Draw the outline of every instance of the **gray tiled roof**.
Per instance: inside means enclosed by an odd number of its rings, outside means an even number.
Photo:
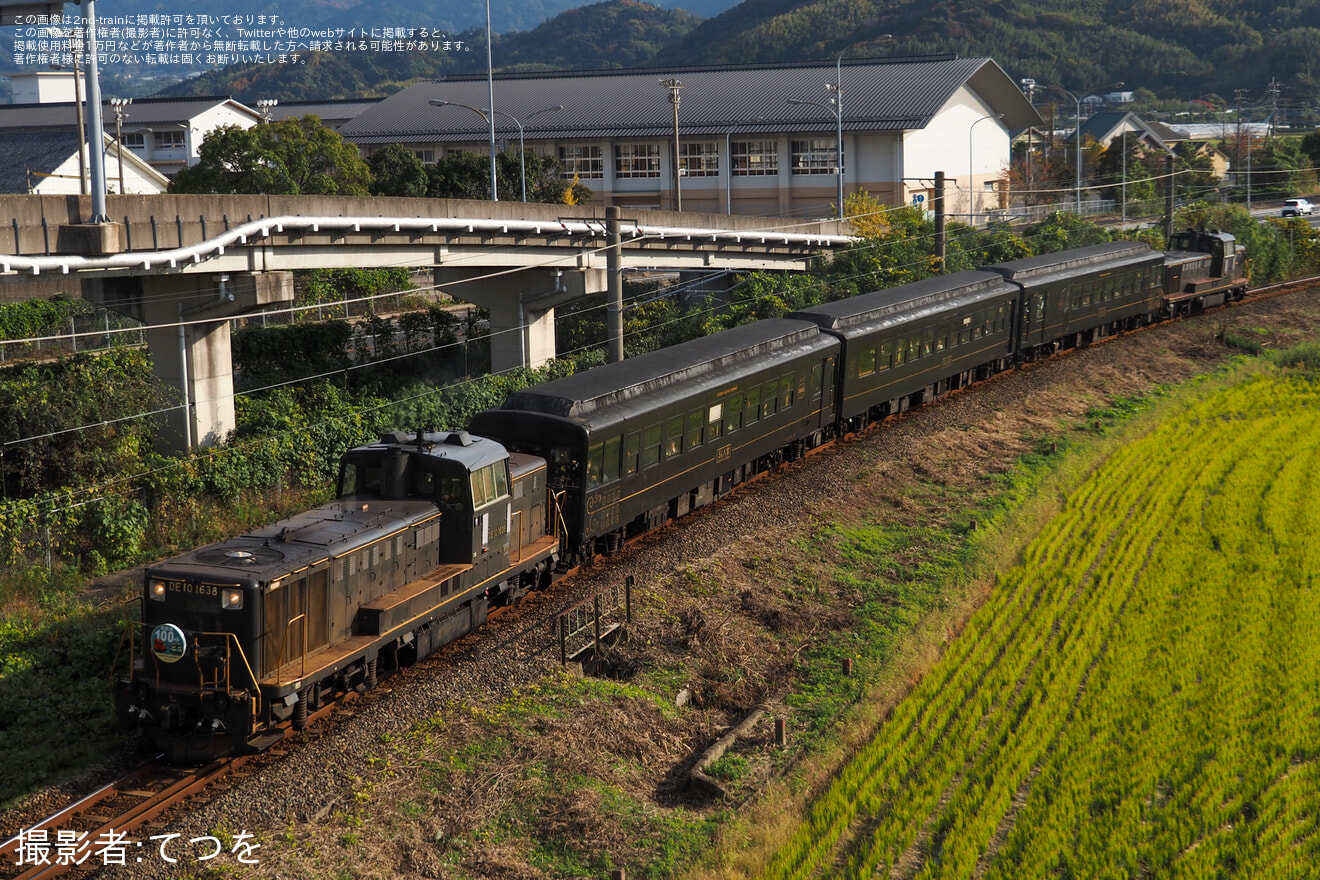
[[[0,153],[6,160],[0,163],[0,193],[11,194],[28,194],[28,171],[44,173],[49,173],[78,152],[78,140],[72,125],[66,130],[52,130],[17,132],[11,131],[0,131]],[[33,177],[32,186],[39,185],[41,178]]]
[[[680,131],[687,135],[722,135],[728,132],[832,132],[837,124],[825,85],[836,81],[834,61],[778,64],[498,75],[493,83],[497,125],[502,137],[517,136],[517,127],[503,113],[524,121],[528,139],[556,139],[663,136],[673,130],[673,109],[661,80],[676,77],[683,85],[679,115]],[[948,56],[916,57],[843,61],[843,127],[849,131],[898,131],[923,128],[961,86],[968,85],[1005,113],[1005,124],[1012,128],[1041,123],[1040,119],[1003,70],[991,59]],[[467,142],[485,140],[488,130],[480,115],[460,107],[433,107],[427,101],[440,100],[483,108],[488,104],[486,76],[464,76],[418,83],[369,108],[339,129],[347,140],[367,144],[402,141]],[[530,113],[559,104],[565,109],[526,119]],[[790,105],[789,99],[819,102],[822,106]]]
[[[258,119],[257,112],[226,96],[201,96],[189,98],[137,98],[125,109],[124,126],[138,127],[155,123],[171,123],[187,120],[215,106],[228,103]],[[0,129],[69,126],[76,126],[77,112],[75,103],[71,101],[58,103],[0,105]],[[107,101],[102,104],[102,115],[105,130],[113,132],[115,120],[113,109]]]

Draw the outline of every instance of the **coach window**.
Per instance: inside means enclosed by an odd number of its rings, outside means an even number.
[[[1082,291],[1081,295],[1083,308],[1084,307],[1090,306],[1092,302],[1093,286],[1090,284],[1082,285]]]
[[[759,421],[761,412],[761,390],[760,386],[755,386],[747,392],[744,411],[746,423],[750,425]]]
[[[709,407],[707,411],[707,416],[706,439],[713,440],[722,436],[724,404],[714,404]]]
[[[624,447],[624,454],[623,463],[625,476],[630,476],[638,472],[639,465],[640,433],[631,433],[626,436]]]
[[[682,452],[683,444],[684,417],[680,415],[669,420],[666,425],[666,436],[664,448],[664,458],[668,458],[678,455]]]
[[[690,412],[687,416],[687,434],[686,443],[688,450],[701,446],[703,441],[703,412],[700,408]]]
[[[764,384],[762,391],[762,416],[767,418],[773,415],[777,412],[778,394],[778,380],[772,380]]]
[[[900,366],[906,362],[907,344],[905,337],[899,337],[894,344],[894,350],[893,363],[895,367]]]
[[[873,346],[862,351],[860,367],[858,376],[868,376],[874,374],[876,367],[876,350]]]
[[[725,401],[725,433],[732,433],[742,428],[743,412],[743,398],[741,394],[736,394]]]
[[[972,333],[973,339],[978,339],[984,334],[984,313],[979,311],[973,317]]]
[[[892,349],[892,343],[888,341],[880,343],[877,369],[881,371],[889,369],[891,365]]]
[[[792,406],[794,399],[793,394],[795,378],[794,374],[791,373],[781,379],[780,388],[780,409],[787,409]]]
[[[818,403],[822,395],[822,367],[819,363],[812,367],[810,376],[811,400]]]
[[[602,482],[608,483],[617,480],[620,475],[620,460],[623,439],[621,435],[617,435],[604,442],[604,455],[602,471]]]
[[[587,455],[587,488],[590,489],[600,485],[602,481],[603,453],[603,443],[596,443],[589,447]]]
[[[661,453],[662,427],[659,423],[647,428],[643,434],[641,446],[641,465],[644,469],[654,466],[660,462]]]
[[[936,328],[934,344],[934,352],[942,352],[947,346],[948,329],[945,327]]]
[[[1007,308],[1004,303],[1000,303],[997,307],[997,327],[1000,332],[1003,332],[1007,330]]]

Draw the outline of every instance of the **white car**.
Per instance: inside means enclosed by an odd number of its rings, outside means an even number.
[[[1314,209],[1312,204],[1307,199],[1299,198],[1291,198],[1284,201],[1282,208],[1282,217],[1312,215]]]

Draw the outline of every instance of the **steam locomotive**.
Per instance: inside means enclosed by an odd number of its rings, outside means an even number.
[[[714,502],[738,485],[825,442],[1032,359],[1156,321],[1242,298],[1248,283],[1234,236],[1216,231],[1179,232],[1166,254],[1135,242],[1108,243],[931,278],[747,325],[516,392],[500,407],[474,416],[469,431],[393,433],[343,456],[336,501],[240,536],[155,564],[144,575],[142,623],[129,626],[131,666],[115,683],[118,717],[148,735],[176,762],[265,749],[337,693],[373,688],[382,672],[415,662],[482,625],[493,606],[512,604],[573,566],[619,549],[627,539]]]

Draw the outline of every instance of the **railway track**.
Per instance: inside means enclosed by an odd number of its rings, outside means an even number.
[[[242,774],[250,763],[257,770],[256,758],[279,757],[278,748],[260,754],[235,756],[193,765],[171,765],[161,754],[16,834],[0,844],[0,877],[15,880],[45,880],[67,874],[87,874],[110,864],[130,864],[164,856],[168,835],[147,836],[141,832],[161,828],[175,812],[223,781]],[[309,724],[345,709],[357,694],[352,692],[308,715]]]

